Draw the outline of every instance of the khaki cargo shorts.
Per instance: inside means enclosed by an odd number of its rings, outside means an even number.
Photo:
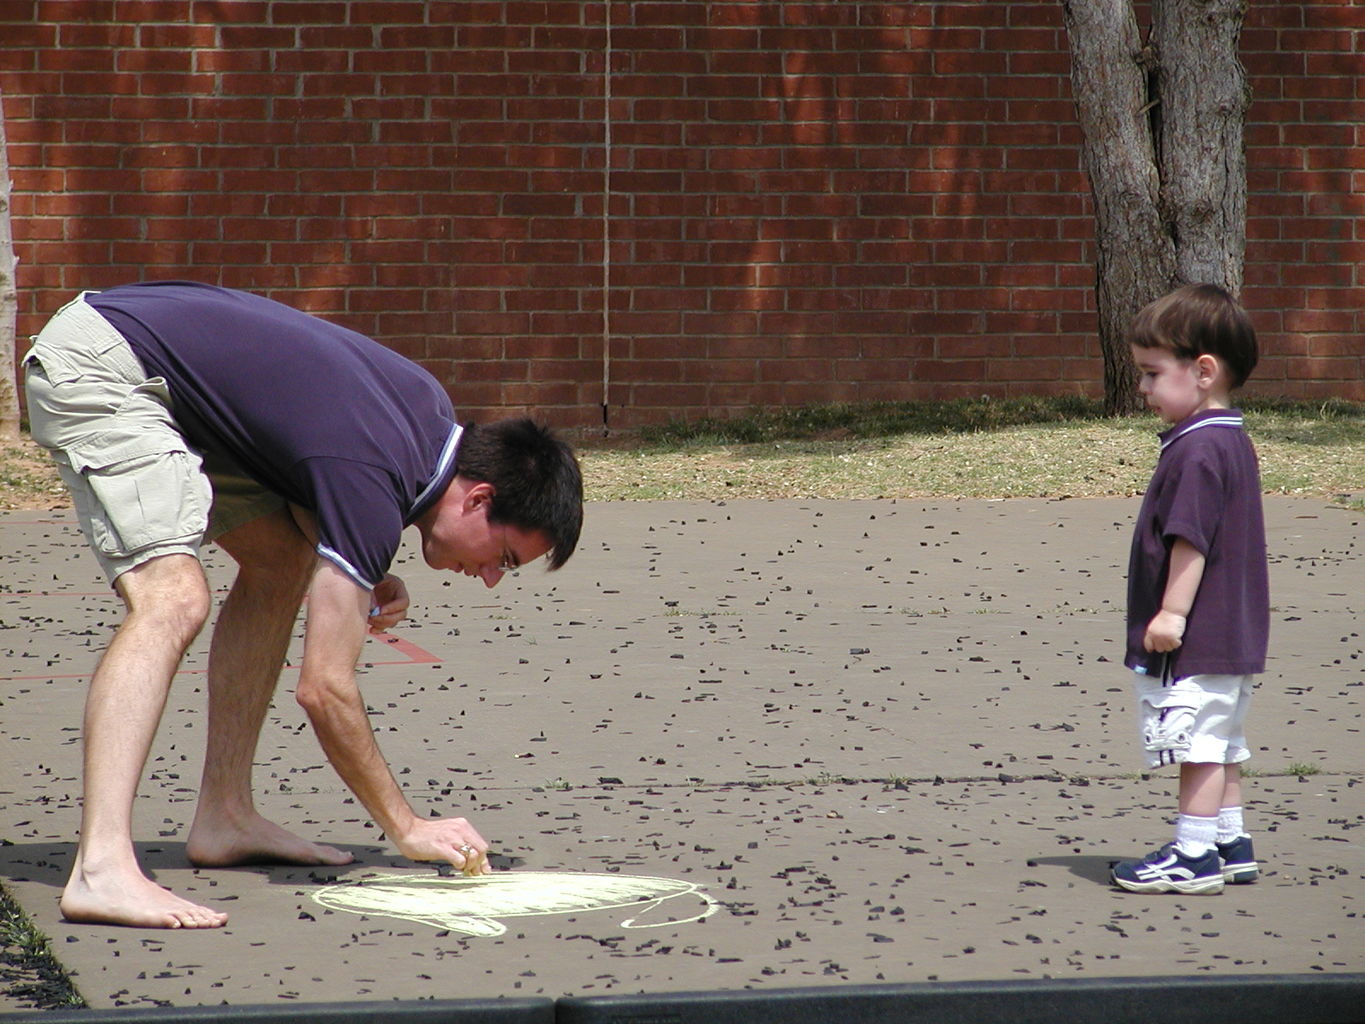
[[[171,416],[171,400],[164,378],[149,377],[126,341],[84,298],[84,293],[58,311],[35,339],[23,362],[32,437],[51,454],[69,491],[84,534],[111,584],[119,575],[157,556],[180,553],[196,556],[202,543],[285,503],[231,466],[206,467],[200,454],[189,447]]]

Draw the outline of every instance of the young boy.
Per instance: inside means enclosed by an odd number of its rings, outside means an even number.
[[[1245,311],[1224,290],[1210,284],[1183,287],[1146,307],[1128,333],[1146,402],[1171,428],[1162,433],[1160,457],[1137,519],[1130,558],[1126,665],[1133,670],[1148,767],[1180,765],[1179,810],[1174,841],[1139,861],[1121,861],[1112,867],[1113,883],[1126,890],[1143,893],[1217,894],[1228,883],[1252,882],[1259,872],[1243,823],[1240,763],[1250,757],[1243,729],[1254,675],[1264,671],[1269,625],[1268,570],[1257,458],[1238,411],[1229,407],[1230,393],[1245,382],[1258,359],[1256,336]]]

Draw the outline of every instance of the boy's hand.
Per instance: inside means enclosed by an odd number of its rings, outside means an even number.
[[[1165,653],[1180,648],[1186,627],[1186,617],[1163,609],[1150,622],[1144,635],[1144,649],[1149,652]]]

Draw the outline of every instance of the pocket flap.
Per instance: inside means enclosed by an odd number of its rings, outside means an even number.
[[[37,363],[42,372],[53,385],[63,384],[78,379],[81,375],[79,369],[69,358],[61,352],[40,344],[34,344],[24,357],[21,365],[26,367],[33,363]]]
[[[1197,707],[1200,703],[1197,694],[1177,687],[1170,687],[1159,693],[1145,693],[1142,698],[1150,707],[1161,709],[1177,707],[1192,708]]]
[[[97,472],[129,461],[174,451],[183,451],[184,447],[178,447],[163,433],[149,435],[121,430],[110,430],[91,436],[65,449],[71,465],[78,472],[93,471]]]

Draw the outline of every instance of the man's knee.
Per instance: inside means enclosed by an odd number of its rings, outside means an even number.
[[[186,647],[203,628],[210,614],[211,598],[203,572],[196,557],[176,554],[154,558],[119,576],[114,584],[128,609],[128,618],[152,627],[160,634]]]

